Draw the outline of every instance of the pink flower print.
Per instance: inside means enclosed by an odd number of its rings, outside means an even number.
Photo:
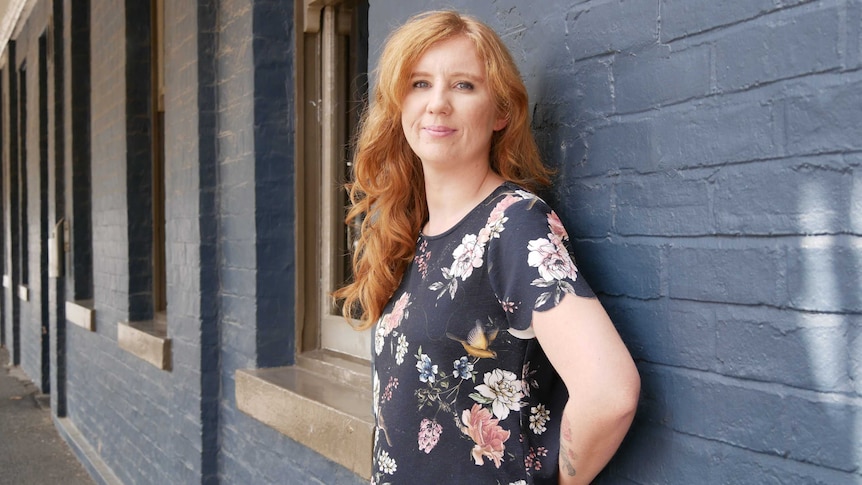
[[[498,469],[501,465],[501,461],[504,455],[505,447],[504,443],[510,437],[510,431],[505,430],[498,425],[499,420],[493,418],[491,412],[475,403],[470,410],[464,410],[462,414],[462,422],[465,427],[461,430],[466,434],[476,443],[471,452],[473,458],[476,465],[484,465],[484,457],[492,460]]]
[[[508,219],[505,215],[505,210],[522,198],[509,195],[496,205],[490,214],[484,228],[479,233],[479,242],[483,244],[487,243],[492,238],[499,238],[499,234],[504,230],[504,224]]]
[[[560,239],[564,241],[569,239],[567,232],[561,221],[558,216],[553,210],[547,216],[547,220],[552,233]]]
[[[481,267],[484,253],[484,245],[479,242],[476,235],[468,234],[463,237],[462,242],[453,252],[454,261],[450,270],[452,278],[461,278],[462,281],[467,279],[472,273],[473,269]]]
[[[514,302],[511,301],[507,299],[503,300],[498,300],[498,302],[501,306],[504,311],[510,313],[514,313],[515,310],[518,309],[518,305]]]
[[[387,401],[391,400],[393,394],[393,390],[398,388],[398,379],[390,375],[388,383],[384,390],[382,397],[383,401]]]
[[[553,242],[543,238],[529,241],[528,246],[528,262],[529,266],[536,267],[542,279],[547,282],[563,280],[569,278],[574,280],[577,276],[577,269],[568,253],[562,245],[555,243],[560,240],[552,235]]]
[[[419,449],[427,454],[435,447],[439,440],[442,430],[442,426],[434,420],[430,420],[425,417],[420,424],[420,429],[418,435],[418,441]]]
[[[427,241],[423,241],[419,249],[419,253],[414,257],[414,261],[416,262],[418,270],[424,280],[427,276],[428,266],[428,262],[432,253],[426,252],[427,248]]]
[[[403,293],[395,303],[390,314],[384,316],[381,322],[384,328],[383,335],[387,336],[396,328],[400,325],[405,315],[405,310],[408,305],[409,293]]]
[[[539,457],[543,457],[547,456],[547,449],[544,447],[539,447],[535,449],[531,447],[530,448],[528,453],[525,457],[525,468],[529,469],[531,468],[537,471],[542,469],[542,465]]]
[[[496,205],[490,214],[488,220],[490,226],[490,222],[495,222],[503,218],[505,210],[517,201],[521,200],[523,198],[511,195],[508,195]]]

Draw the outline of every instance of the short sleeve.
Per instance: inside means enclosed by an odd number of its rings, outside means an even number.
[[[517,330],[526,330],[531,326],[533,310],[546,311],[556,306],[566,293],[586,297],[594,297],[594,294],[579,272],[571,254],[568,235],[556,213],[542,200],[526,192],[519,191],[498,202],[489,219],[488,246],[488,271],[491,287],[507,316],[510,328]]]

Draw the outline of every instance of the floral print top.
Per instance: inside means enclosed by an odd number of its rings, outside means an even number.
[[[373,352],[374,411],[376,423],[372,484],[459,483],[517,485],[557,483],[560,421],[568,393],[538,343],[531,328],[532,312],[552,309],[566,293],[589,297],[594,294],[580,276],[567,248],[568,237],[558,217],[541,199],[511,183],[504,183],[452,229],[435,237],[420,235],[413,261],[374,329]]]

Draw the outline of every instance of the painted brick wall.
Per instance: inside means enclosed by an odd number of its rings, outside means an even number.
[[[50,387],[42,367],[42,305],[47,303],[44,292],[48,277],[43,278],[42,271],[48,270],[41,259],[46,248],[43,244],[42,210],[47,202],[41,199],[43,182],[47,182],[47,172],[39,165],[45,155],[40,144],[40,124],[48,121],[40,111],[40,96],[48,94],[40,89],[40,76],[40,56],[39,37],[45,31],[48,13],[44,6],[38,5],[31,11],[28,24],[19,34],[17,43],[16,68],[25,65],[26,98],[27,112],[25,125],[19,125],[20,129],[26,131],[26,180],[21,182],[26,184],[27,196],[27,219],[25,226],[27,233],[27,243],[28,301],[19,300],[20,362],[21,368],[39,388],[47,391]],[[14,298],[18,298],[17,285],[13,289]]]
[[[216,65],[218,92],[218,168],[218,244],[221,287],[218,294],[220,327],[221,399],[219,410],[220,447],[219,470],[221,483],[301,483],[325,485],[363,483],[358,477],[236,409],[234,375],[236,369],[283,365],[292,362],[294,345],[294,202],[292,197],[294,140],[293,135],[293,14],[291,2],[272,0],[226,0],[219,3],[218,31],[219,37]]]
[[[475,14],[498,30],[515,55],[534,103],[534,128],[547,162],[559,170],[550,198],[573,236],[580,267],[605,304],[638,363],[643,381],[641,402],[634,428],[601,483],[676,484],[705,483],[857,483],[862,481],[862,295],[862,137],[861,2],[854,0],[792,1],[625,0],[531,2],[507,0],[484,4],[462,1],[439,3],[382,0],[371,2],[371,46],[379,46],[388,30],[421,9],[454,7]]]
[[[148,79],[148,69],[140,63],[126,64],[126,1],[91,1],[91,77],[93,274],[96,332],[89,332],[73,325],[67,325],[67,404],[69,417],[111,471],[124,483],[192,483],[200,481],[202,460],[200,394],[200,352],[188,342],[200,340],[200,325],[195,316],[200,309],[186,292],[198,290],[195,251],[186,251],[187,245],[197,246],[197,221],[188,219],[187,211],[196,211],[197,178],[190,175],[188,153],[194,151],[197,127],[186,122],[193,119],[196,97],[176,98],[187,93],[169,90],[169,101],[180,104],[187,119],[167,117],[166,121],[182,139],[192,138],[191,147],[172,141],[166,165],[167,207],[178,215],[166,229],[169,303],[168,333],[174,342],[173,370],[169,372],[158,369],[117,347],[117,323],[141,314],[140,298],[130,294],[130,275],[137,261],[148,261],[140,246],[140,222],[152,216],[128,210],[127,167],[142,171],[139,138],[134,147],[129,145],[130,138],[144,136],[134,124],[130,133],[126,110],[139,108],[147,99],[128,100],[127,80]],[[195,19],[194,8],[189,14],[187,3],[169,2],[179,22],[189,15]],[[172,60],[182,56],[179,48],[167,54]],[[140,273],[136,271],[134,285],[141,286]],[[184,284],[175,284],[177,275],[183,275]],[[189,59],[178,59],[179,64],[189,64]],[[172,39],[177,31],[171,30],[167,35]]]

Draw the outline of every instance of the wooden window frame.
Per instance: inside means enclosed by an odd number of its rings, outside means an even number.
[[[297,184],[298,234],[297,254],[299,285],[297,339],[301,351],[325,349],[364,359],[370,359],[370,332],[355,332],[345,321],[329,295],[348,278],[350,229],[345,226],[344,217],[347,200],[343,185],[349,174],[349,149],[351,133],[358,122],[364,96],[367,66],[358,67],[350,64],[363,64],[367,58],[367,39],[350,44],[349,37],[362,35],[355,23],[357,18],[365,20],[360,8],[364,2],[328,0],[324,1],[304,0],[296,6],[303,7],[303,32],[297,34],[297,176],[301,183]]]

